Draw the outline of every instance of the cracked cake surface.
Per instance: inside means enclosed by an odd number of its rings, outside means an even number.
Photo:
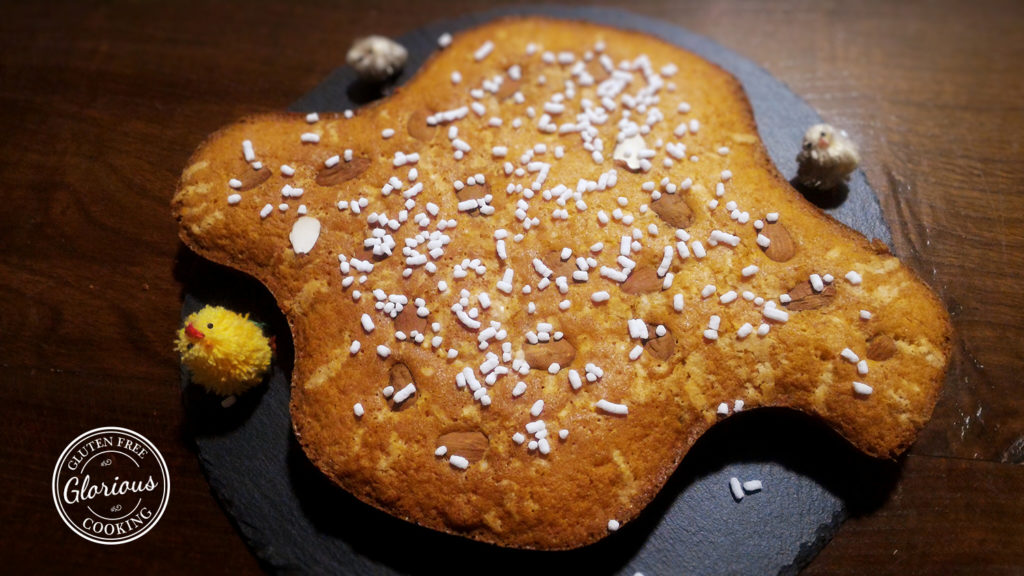
[[[380,102],[352,112],[251,116],[212,135],[189,160],[172,203],[183,241],[202,256],[253,275],[271,290],[289,322],[296,347],[290,409],[294,430],[309,459],[339,486],[379,509],[420,525],[507,547],[570,549],[594,542],[635,518],[658,492],[697,438],[716,422],[741,409],[782,405],[820,417],[864,453],[892,458],[907,448],[932,412],[949,359],[951,330],[945,308],[921,281],[885,249],[822,213],[791,188],[768,158],[742,87],[732,76],[705,60],[656,38],[592,24],[530,17],[504,19],[454,35],[407,85]]]

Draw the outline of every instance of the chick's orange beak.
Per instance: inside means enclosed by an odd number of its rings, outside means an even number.
[[[828,148],[829,147],[829,143],[826,139],[822,138],[821,137],[818,141],[818,147],[822,149]]]
[[[202,332],[195,327],[192,323],[188,323],[185,328],[185,331],[188,336],[194,339],[199,340],[203,339],[205,336]]]

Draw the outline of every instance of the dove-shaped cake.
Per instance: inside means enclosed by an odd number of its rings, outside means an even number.
[[[290,323],[295,346],[290,405],[294,431],[307,456],[333,482],[374,507],[422,526],[508,547],[563,550],[595,542],[638,516],[705,430],[737,410],[784,406],[819,417],[866,454],[893,458],[909,446],[934,409],[950,353],[951,328],[944,306],[914,274],[887,251],[816,209],[790,187],[767,156],[742,86],[718,66],[651,36],[585,23],[531,17],[503,19],[461,33],[442,46],[405,87],[355,112],[252,116],[217,132],[198,148],[185,169],[172,204],[183,242],[203,257],[253,275],[269,288]]]

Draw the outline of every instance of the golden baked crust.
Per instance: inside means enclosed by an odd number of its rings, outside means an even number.
[[[579,547],[608,535],[610,521],[629,522],[648,504],[698,437],[741,400],[746,408],[786,406],[819,416],[867,454],[889,458],[906,449],[932,412],[950,353],[950,327],[944,307],[917,277],[888,253],[810,205],[781,178],[760,143],[749,104],[737,80],[701,58],[649,36],[581,23],[527,17],[501,20],[460,34],[403,89],[350,117],[322,114],[314,123],[294,113],[247,118],[212,135],[191,158],[172,203],[183,241],[202,256],[252,274],[271,290],[291,324],[296,347],[291,406],[294,430],[308,456],[328,477],[366,503],[423,526],[505,546],[550,549]],[[637,125],[650,124],[642,149],[654,151],[649,170],[633,170],[612,159],[625,108]],[[308,254],[298,254],[289,238],[303,204],[321,230]],[[416,390],[401,404],[381,393],[390,384],[396,393],[412,381]],[[407,300],[396,320],[377,306],[376,289],[384,303]],[[486,195],[492,208],[459,210],[459,202]],[[549,343],[531,344],[540,323],[551,323]],[[393,242],[392,255],[374,257],[368,245]],[[581,130],[539,128],[546,113],[556,126],[585,124]],[[251,142],[258,171],[243,158],[243,141]],[[670,254],[671,287],[661,275],[666,246]],[[584,281],[576,257],[593,258]],[[338,205],[365,199],[358,215]],[[485,108],[482,116],[472,109],[443,115],[473,102]],[[854,391],[854,381],[872,386],[871,395]],[[835,279],[811,287],[811,274]],[[375,325],[370,333],[360,324],[364,313]],[[762,249],[755,222],[771,244]],[[611,75],[601,61],[606,55],[615,66]],[[305,133],[316,134],[320,142],[302,142]],[[481,173],[485,184],[464,185]],[[550,374],[551,357],[564,363]]]

